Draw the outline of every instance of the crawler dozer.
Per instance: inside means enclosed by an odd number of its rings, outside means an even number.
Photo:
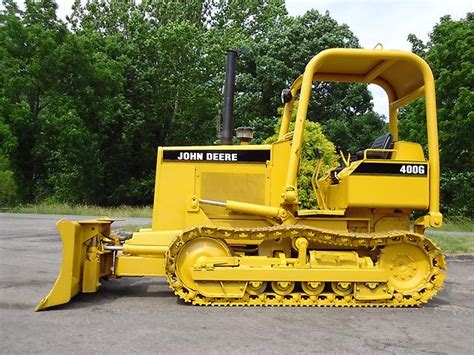
[[[366,307],[407,307],[428,302],[442,287],[446,269],[444,256],[435,244],[424,236],[425,228],[442,226],[442,216],[439,210],[439,160],[435,89],[432,72],[426,62],[414,54],[403,51],[351,49],[327,49],[314,56],[307,65],[304,72],[282,95],[285,102],[278,141],[268,145],[223,145],[196,147],[159,147],[157,153],[156,179],[152,227],[129,235],[111,232],[112,219],[105,218],[83,221],[60,220],[57,224],[62,240],[63,258],[60,273],[51,291],[37,306],[38,310],[66,303],[76,294],[97,292],[103,278],[140,277],[165,277],[172,291],[185,302],[197,305],[227,306],[321,306]],[[302,209],[298,196],[297,180],[305,122],[314,81],[368,83],[379,85],[387,93],[389,104],[389,132],[351,159],[344,157],[342,165],[323,174],[316,165],[312,184],[318,204],[316,209]],[[400,108],[420,97],[425,99],[428,145],[426,158],[421,144],[399,140],[397,113]],[[289,131],[292,108],[297,97],[299,101],[294,131]],[[414,211],[423,215],[411,223],[410,217]]]

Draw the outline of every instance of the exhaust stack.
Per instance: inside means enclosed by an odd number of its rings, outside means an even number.
[[[227,50],[226,77],[225,75],[224,96],[223,119],[223,125],[221,137],[221,145],[232,145],[232,140],[233,136],[232,131],[232,120],[234,100],[236,69],[235,70],[236,58],[241,55],[241,50]]]

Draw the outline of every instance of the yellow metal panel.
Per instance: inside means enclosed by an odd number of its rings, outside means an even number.
[[[202,218],[198,215],[189,215],[189,199],[193,196],[206,199],[223,200],[233,198],[243,202],[250,202],[264,205],[268,204],[270,193],[270,167],[264,162],[240,162],[234,163],[192,160],[184,161],[169,161],[163,160],[163,152],[184,150],[191,152],[200,150],[213,151],[235,151],[270,150],[271,146],[267,145],[247,145],[243,146],[217,146],[195,147],[175,147],[159,148],[155,190],[155,198],[152,231],[187,228],[190,224],[203,224],[208,222],[207,218]],[[228,216],[228,212],[223,208],[202,205],[201,207],[206,214],[224,217]]]
[[[220,201],[233,200],[244,201],[248,203],[252,203],[261,205],[265,205],[266,177],[264,169],[258,169],[264,173],[257,174],[253,173],[240,173],[232,172],[232,168],[228,168],[226,172],[206,172],[202,171],[200,174],[200,197],[204,199]],[[206,205],[200,206],[207,215],[219,215],[228,214],[227,210],[221,207]]]
[[[327,188],[326,192],[327,204],[330,209],[345,209],[348,207],[347,198],[347,192],[348,186],[346,178],[343,178],[339,184],[335,185],[331,185]]]
[[[271,185],[270,206],[279,206],[281,201],[281,192],[284,190],[286,178],[286,174],[288,167],[289,158],[291,146],[291,141],[280,141],[282,142],[277,142],[272,145],[272,158],[271,165],[272,163]]]
[[[329,206],[335,208],[365,207],[426,209],[428,206],[428,177],[394,176],[360,175],[351,175],[346,177],[337,185],[333,185],[329,190]]]
[[[99,259],[95,260],[85,260],[84,263],[83,279],[82,288],[82,292],[87,293],[91,293],[96,292],[100,284],[99,281],[99,275],[100,263]]]
[[[395,152],[392,154],[391,159],[394,160],[417,161],[425,161],[423,150],[420,144],[411,142],[400,141],[394,143],[394,148]]]
[[[170,230],[166,231],[157,231],[135,232],[132,238],[126,241],[126,244],[131,245],[139,245],[162,246],[166,246],[170,245],[172,241],[176,238],[176,236],[183,232],[181,230]]]
[[[135,256],[122,256],[117,257],[116,263],[115,274],[118,276],[165,276],[165,261],[164,257],[157,257]]]
[[[194,188],[195,170],[194,164],[188,163],[176,163],[163,163],[159,165],[158,170],[159,180],[155,192],[155,203],[153,213],[153,219],[152,230],[169,230],[184,229],[185,225],[186,197],[195,194]]]

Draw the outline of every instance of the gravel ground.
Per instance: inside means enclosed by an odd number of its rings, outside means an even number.
[[[168,353],[327,353],[431,353],[472,354],[474,346],[474,257],[449,258],[447,279],[444,288],[436,298],[423,307],[410,309],[265,308],[214,308],[187,306],[178,301],[168,288],[164,279],[140,278],[123,279],[106,282],[97,294],[78,295],[69,304],[47,311],[34,313],[34,306],[50,289],[58,273],[61,260],[61,243],[55,229],[55,221],[63,216],[15,214],[0,214],[0,325],[1,353]],[[148,219],[129,219],[121,224],[148,224]]]

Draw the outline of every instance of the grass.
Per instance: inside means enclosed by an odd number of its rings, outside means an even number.
[[[126,226],[122,226],[118,229],[129,232],[134,232],[138,231],[143,228],[151,228],[151,225],[124,225]]]
[[[474,252],[474,236],[466,236],[435,234],[437,235],[432,234],[427,236],[441,249],[443,253],[451,254],[455,254],[470,253]]]
[[[443,253],[448,254],[453,254],[474,253],[474,236],[445,235],[443,234],[430,234],[428,233],[427,237],[436,243],[437,246],[441,249]],[[127,225],[120,227],[121,230],[131,232],[135,232],[143,228],[150,228],[150,225]]]
[[[76,205],[62,204],[40,203],[31,205],[22,205],[7,209],[6,212],[25,213],[48,214],[77,215],[119,217],[133,217],[150,218],[152,215],[152,207],[133,207],[129,206],[109,207],[102,207],[87,205]],[[470,253],[474,252],[474,237],[470,236],[446,235],[441,233],[431,234],[428,229],[428,237],[434,241],[442,250],[445,253]],[[461,219],[447,219],[442,227],[438,231],[474,232],[474,221],[469,219]],[[122,230],[134,232],[142,228],[149,228],[149,225],[128,225],[121,227]]]
[[[451,232],[474,232],[474,221],[469,219],[454,218],[444,220],[443,226],[438,229],[428,229],[427,234],[428,238],[435,242],[439,248],[443,251],[443,253],[451,254],[474,253],[474,236],[464,235],[451,235],[443,234],[442,231]],[[430,231],[439,231],[435,234],[430,233]]]
[[[444,221],[444,222],[443,226],[437,230],[446,231],[467,232],[474,232],[474,221],[469,219],[463,218],[453,218],[449,219],[449,218]]]
[[[21,205],[6,209],[6,212],[23,213],[46,214],[74,215],[97,216],[120,217],[128,217],[151,218],[152,214],[152,207],[148,206],[144,207],[120,206],[116,207],[102,207],[87,205],[71,205],[63,203],[57,203],[53,204],[49,203],[37,203],[39,204]]]

